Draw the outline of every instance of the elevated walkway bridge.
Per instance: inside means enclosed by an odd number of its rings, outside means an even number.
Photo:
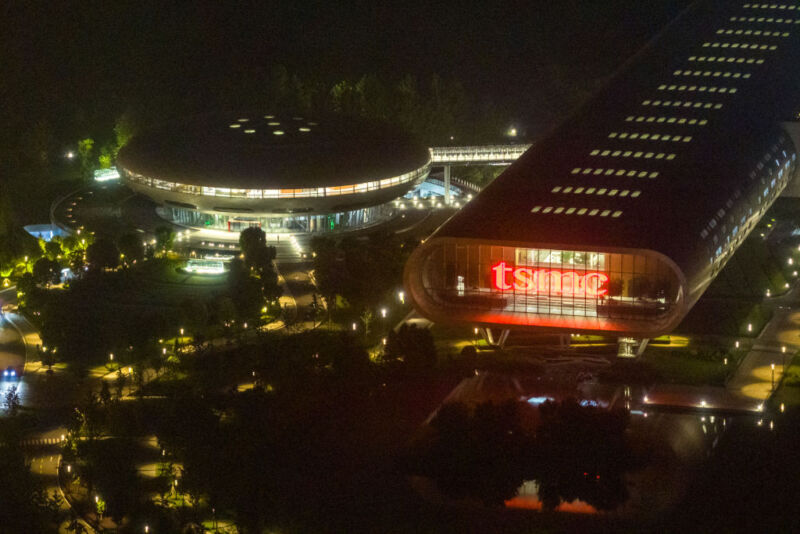
[[[509,165],[530,148],[531,144],[505,144],[499,145],[450,146],[446,147],[430,147],[432,165],[444,167],[444,175],[445,203],[450,205],[452,196],[450,191],[451,177],[451,166],[476,164],[485,165]]]

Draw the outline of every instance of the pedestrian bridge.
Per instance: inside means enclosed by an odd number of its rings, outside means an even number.
[[[508,164],[514,161],[530,148],[531,144],[508,144],[502,145],[456,146],[430,148],[432,165],[481,164]]]

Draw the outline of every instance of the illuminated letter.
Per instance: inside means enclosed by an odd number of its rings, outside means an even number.
[[[600,286],[609,280],[608,276],[602,273],[590,273],[585,276],[585,287],[586,295],[597,297],[605,295],[608,290],[606,289],[600,289]]]
[[[512,286],[506,282],[506,276],[509,272],[513,271],[513,268],[507,266],[506,262],[500,262],[491,269],[495,272],[494,283],[495,288],[501,290],[509,290]]]
[[[519,291],[523,291],[527,292],[535,289],[532,280],[532,270],[528,268],[518,268],[514,270],[514,277],[515,279],[514,288]]]
[[[561,274],[561,283],[563,294],[567,295],[580,296],[584,294],[584,288],[582,283],[581,283],[584,277],[579,276],[576,272],[571,271]]]

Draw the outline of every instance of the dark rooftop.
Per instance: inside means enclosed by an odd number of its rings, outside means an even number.
[[[120,167],[147,177],[189,185],[242,189],[276,189],[328,187],[350,185],[398,176],[424,166],[429,160],[429,151],[399,129],[384,123],[340,116],[328,116],[317,119],[253,112],[234,114],[210,114],[167,125],[134,137],[119,153],[118,163]]]
[[[771,5],[704,1],[696,3],[625,67],[610,83],[552,133],[528,151],[466,207],[443,226],[435,235],[513,242],[531,242],[578,246],[649,248],[677,258],[694,245],[716,212],[724,212],[732,198],[754,187],[752,170],[765,153],[773,153],[779,124],[800,101],[800,81],[796,67],[800,62],[800,6],[789,4],[771,9]]]

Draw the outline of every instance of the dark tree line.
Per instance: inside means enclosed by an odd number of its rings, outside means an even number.
[[[345,299],[351,308],[359,313],[364,309],[373,309],[392,301],[395,292],[402,287],[402,272],[407,258],[417,244],[416,240],[402,242],[393,234],[380,232],[372,234],[366,239],[347,237],[338,241],[327,237],[315,238],[312,243],[314,271],[318,288],[328,303],[329,311],[335,306],[336,296]]]

